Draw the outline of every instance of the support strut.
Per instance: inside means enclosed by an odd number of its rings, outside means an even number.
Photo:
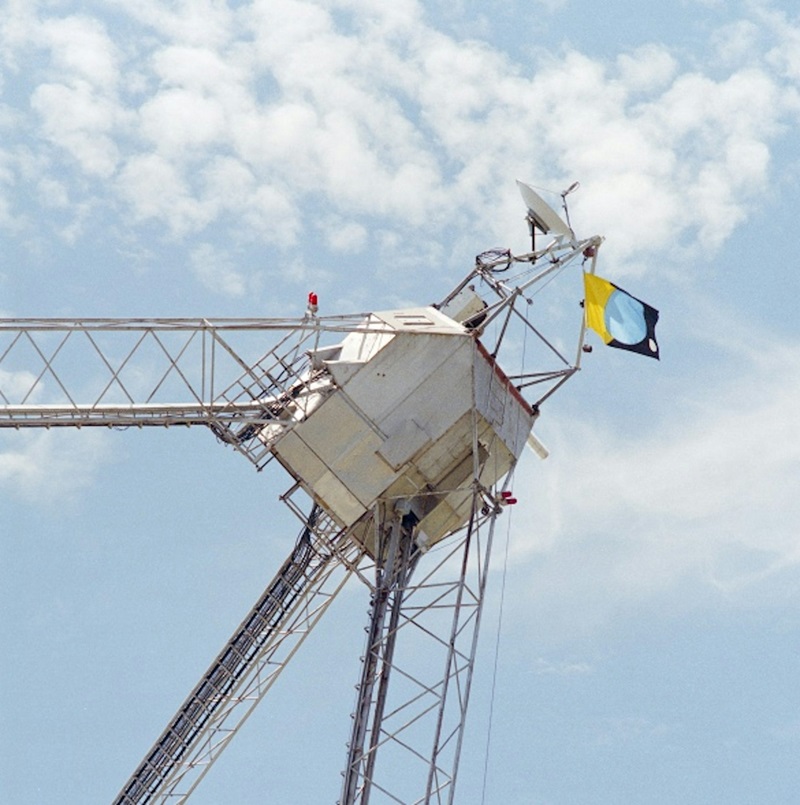
[[[418,545],[412,517],[395,508],[376,514],[376,566],[367,636],[339,805],[382,805],[386,803],[452,803],[454,794],[484,595],[496,508],[486,507],[476,486],[470,522],[424,557]]]
[[[148,803],[184,802],[270,687],[356,567],[361,551],[318,507],[314,507],[294,549],[262,596],[237,629],[114,800],[114,805],[144,805]]]

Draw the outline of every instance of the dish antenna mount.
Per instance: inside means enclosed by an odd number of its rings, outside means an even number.
[[[575,182],[566,190],[561,193],[562,200],[567,220],[565,222],[552,207],[546,203],[530,185],[517,180],[518,187],[528,210],[526,218],[529,225],[532,242],[532,250],[536,250],[535,238],[537,229],[543,234],[552,234],[556,239],[557,245],[565,242],[573,244],[577,241],[574,233],[568,222],[568,214],[566,202],[566,196],[571,193],[579,187],[579,183]]]

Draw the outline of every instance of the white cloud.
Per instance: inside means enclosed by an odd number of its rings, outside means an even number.
[[[140,108],[141,124],[140,132],[148,140],[155,144],[156,149],[170,157],[175,157],[178,164],[184,160],[186,149],[196,149],[214,145],[225,132],[225,122],[224,111],[217,101],[196,93],[180,89],[171,89],[160,93]]]
[[[38,193],[43,205],[49,207],[56,209],[65,209],[69,207],[70,203],[68,186],[64,182],[48,177],[43,177],[38,185]]]
[[[584,189],[572,199],[573,221],[581,234],[606,234],[605,259],[621,273],[646,270],[646,257],[669,247],[718,248],[764,193],[770,179],[771,149],[796,109],[784,78],[791,75],[791,35],[771,16],[770,42],[755,38],[753,27],[765,17],[754,12],[718,34],[714,62],[685,71],[674,53],[659,45],[644,45],[607,62],[569,49],[526,68],[480,42],[456,40],[426,23],[419,3],[333,2],[322,4],[289,0],[251,3],[232,10],[223,2],[163,4],[140,0],[119,8],[144,35],[122,39],[118,28],[88,16],[46,17],[37,34],[31,16],[15,5],[16,34],[5,35],[5,61],[20,64],[29,48],[45,48],[49,61],[33,74],[50,76],[30,93],[41,136],[70,153],[88,180],[103,180],[81,193],[103,197],[110,191],[141,220],[159,221],[177,239],[196,234],[226,215],[236,215],[267,242],[291,249],[308,226],[306,209],[319,204],[359,228],[379,224],[398,246],[418,253],[440,238],[446,225],[467,232],[478,228],[500,242],[519,235],[518,215],[498,224],[511,203],[514,177],[560,189],[578,178]],[[61,166],[40,166],[52,183]],[[716,77],[726,59],[727,75]],[[70,185],[68,196],[81,203]]]
[[[366,247],[369,235],[365,227],[356,222],[343,220],[336,217],[328,217],[321,225],[321,230],[328,244],[333,251],[341,253],[359,253]]]
[[[623,260],[665,248],[667,244],[696,242],[705,248],[718,248],[744,218],[753,199],[765,190],[769,174],[769,143],[778,133],[787,112],[776,77],[755,69],[742,69],[719,81],[699,73],[677,73],[662,91],[642,102],[635,73],[622,61],[619,80],[606,74],[601,64],[578,54],[569,54],[563,62],[552,65],[538,75],[552,119],[559,120],[560,127],[551,124],[546,131],[561,165],[572,165],[572,175],[580,178],[585,191],[574,200],[578,220],[589,220],[609,238],[606,259]],[[662,82],[672,69],[660,48],[638,53],[638,63],[652,58],[654,72]],[[633,86],[624,83],[633,74]]]
[[[39,115],[42,121],[42,133],[46,138],[66,151],[78,162],[85,173],[103,179],[110,177],[115,170],[119,157],[119,151],[112,134],[116,108],[105,99],[94,94],[90,86],[83,81],[71,86],[60,84],[40,84],[31,97],[31,106]]]
[[[117,48],[102,24],[96,19],[85,16],[70,16],[63,18],[51,18],[32,28],[31,34],[38,38],[39,44],[48,47],[51,52],[51,66],[60,74],[66,74],[108,91],[113,91],[119,81],[119,70]]]
[[[180,171],[169,161],[160,155],[150,154],[130,158],[118,175],[116,183],[120,196],[130,204],[137,219],[142,220],[157,219],[166,223],[176,236],[182,236],[199,231],[213,219],[213,209],[194,196]]]
[[[37,384],[37,377],[31,371],[10,371],[0,368],[0,400],[5,404],[17,404],[26,399],[33,403],[39,398],[43,388],[43,384]]]
[[[761,339],[764,351],[755,356],[743,350],[730,363],[738,369],[728,385],[674,398],[650,432],[626,437],[594,423],[560,421],[555,437],[549,434],[553,453],[547,464],[537,468],[535,481],[528,463],[523,463],[515,484],[525,525],[516,521],[517,560],[527,562],[534,575],[533,594],[559,610],[572,628],[586,621],[597,624],[668,597],[673,607],[690,607],[707,596],[721,594],[740,604],[775,593],[777,581],[789,570],[796,583],[800,561],[800,501],[796,493],[800,470],[800,426],[795,413],[800,393],[800,362],[796,345],[778,346]]]
[[[10,153],[0,148],[0,227],[12,229],[19,225],[13,212],[14,186],[16,181],[15,168],[15,161]]]
[[[572,661],[563,660],[553,661],[540,656],[535,661],[533,666],[534,673],[538,675],[569,676],[582,676],[591,674],[595,671],[593,667],[589,662],[570,660]]]
[[[0,56],[11,72],[17,73],[21,68],[20,53],[29,43],[33,31],[39,27],[36,17],[37,10],[35,2],[29,2],[25,0],[7,0],[0,21]]]
[[[238,118],[232,132],[234,146],[243,159],[255,169],[267,171],[273,169],[282,175],[297,174],[300,187],[313,188],[318,184],[317,170],[312,147],[311,135],[318,130],[320,124],[317,112],[311,104],[306,102],[287,101],[269,105],[262,110],[255,110]]]
[[[93,482],[102,464],[110,459],[110,451],[104,434],[93,430],[78,432],[63,432],[39,431],[4,435],[3,447],[0,451],[0,488],[22,499],[42,503],[58,503],[69,499]]]
[[[223,45],[229,41],[235,29],[235,15],[226,0],[176,0],[168,5],[159,0],[111,0],[121,11],[149,28],[161,38],[185,44],[214,48]],[[246,13],[246,7],[241,13]]]
[[[243,220],[254,232],[259,234],[264,241],[286,247],[296,243],[299,230],[301,229],[299,215],[287,193],[283,192],[279,187],[264,186],[256,188],[252,196],[245,201],[245,208],[242,212]]]
[[[232,297],[241,297],[245,294],[247,286],[246,280],[240,271],[236,270],[227,254],[221,253],[212,244],[201,244],[193,250],[191,257],[193,269],[204,285],[211,290]]]
[[[770,49],[767,55],[767,60],[790,79],[795,82],[800,82],[800,18],[791,21],[785,11],[772,9],[766,3],[757,7],[757,18],[771,33],[778,40],[776,45]]]
[[[637,750],[644,746],[651,746],[666,735],[677,732],[680,728],[676,725],[641,717],[627,717],[608,717],[593,726],[595,744],[607,750],[624,746],[636,746]]]
[[[738,20],[717,30],[712,38],[712,44],[716,56],[720,63],[726,65],[736,65],[748,60],[759,54],[762,36],[762,31],[759,26],[750,20]]]
[[[223,58],[224,52],[217,52],[206,47],[179,45],[172,45],[164,48],[155,53],[152,60],[153,69],[164,87],[180,87],[193,92],[215,94],[224,100],[232,92],[237,95],[243,92],[247,78],[234,60]]]
[[[678,70],[679,66],[677,61],[663,45],[649,44],[636,49],[631,53],[624,53],[617,56],[616,65],[619,74],[621,83],[630,91],[653,91],[665,87],[672,79]]]

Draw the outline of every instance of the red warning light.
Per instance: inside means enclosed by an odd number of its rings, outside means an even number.
[[[316,293],[310,292],[308,295],[308,302],[310,306],[316,307],[318,304],[318,297]]]

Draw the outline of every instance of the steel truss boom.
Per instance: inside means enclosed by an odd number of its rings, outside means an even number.
[[[314,507],[294,549],[263,594],[206,672],[114,800],[115,805],[143,805],[147,803],[184,802],[196,787],[265,694],[358,565],[362,552],[318,507]]]
[[[328,334],[337,337],[354,329],[363,319],[363,315],[295,319],[0,319],[0,428],[106,427],[204,425],[262,469],[271,456],[263,443],[253,437],[260,426],[272,421],[282,401],[294,396],[313,379],[307,354]],[[265,349],[265,335],[271,334],[272,347]]]
[[[324,334],[345,334],[362,327],[366,314],[320,317],[310,314],[301,319],[209,319],[205,318],[53,319],[32,318],[0,319],[0,428],[205,425],[261,468],[270,458],[262,443],[240,437],[272,421],[274,413],[264,401],[285,399],[313,380],[305,352],[319,347]],[[556,362],[556,369],[528,376],[524,384],[555,384],[533,403],[538,406],[579,368],[585,325],[581,329],[574,362],[564,355],[515,307],[529,289],[577,259],[589,260],[593,274],[602,238],[596,237],[573,243],[553,243],[541,250],[514,257],[510,251],[494,251],[477,256],[475,269],[443,300],[443,305],[477,278],[487,286],[495,300],[487,305],[471,325],[480,336],[498,316],[505,319],[491,354],[496,357],[512,318],[530,330],[546,347]],[[263,350],[265,333],[280,334],[277,345],[267,351]],[[513,266],[528,266],[519,275],[503,278],[502,272]],[[371,322],[370,332],[381,333],[380,326]]]

